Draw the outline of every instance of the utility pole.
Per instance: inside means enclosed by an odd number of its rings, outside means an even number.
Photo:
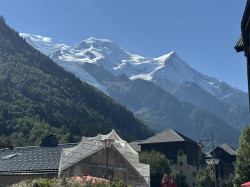
[[[213,167],[214,179],[215,187],[217,187],[216,171],[215,159],[214,146],[214,138],[213,129],[212,131],[212,142],[213,156]]]
[[[200,142],[205,141],[206,142],[211,141],[212,143],[213,157],[213,173],[214,179],[215,187],[217,187],[217,184],[216,171],[215,157],[214,148],[214,138],[213,129],[212,132],[212,140],[200,140]]]

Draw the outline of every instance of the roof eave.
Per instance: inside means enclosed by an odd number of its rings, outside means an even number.
[[[41,175],[56,174],[57,176],[58,172],[59,171],[50,171],[34,172],[29,172],[21,171],[19,172],[0,172],[0,176],[8,176],[23,175]]]

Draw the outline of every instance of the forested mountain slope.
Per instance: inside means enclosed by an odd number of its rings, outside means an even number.
[[[59,138],[59,142],[69,142],[78,141],[82,135],[87,136],[94,136],[98,133],[108,133],[113,127],[125,140],[143,139],[148,137],[153,134],[142,122],[136,119],[132,113],[109,97],[88,84],[81,81],[72,74],[64,70],[50,59],[28,44],[24,39],[20,38],[18,33],[6,25],[2,16],[0,19],[0,132],[1,140],[16,146],[31,145],[40,144],[41,138],[50,133],[55,133]]]
[[[216,143],[220,144],[227,143],[237,148],[237,144],[240,133],[238,130],[222,120],[212,113],[186,102],[181,102],[173,96],[158,86],[149,81],[140,79],[130,80],[124,74],[117,76],[115,76],[101,66],[95,64],[85,63],[84,66],[85,70],[100,83],[105,86],[112,97],[132,111],[141,118],[150,121],[154,121],[150,125],[151,128],[157,132],[162,131],[167,128],[172,128],[197,141],[204,139],[211,139],[211,133],[212,129],[215,131]]]
[[[122,48],[118,45],[111,41],[106,39],[97,39],[92,37],[88,39],[71,46],[64,44],[54,44],[51,38],[38,35],[20,33],[30,44],[43,53],[47,55],[66,70],[73,73],[82,80],[94,86],[108,95],[110,94],[105,85],[98,81],[85,70],[84,65],[86,63],[98,64],[115,76],[125,74],[130,80],[143,79],[151,82],[159,86],[164,90],[175,96],[178,100],[190,103],[208,111],[215,115],[223,121],[231,125],[240,131],[244,129],[246,125],[250,123],[250,117],[248,107],[248,94],[222,81],[199,72],[191,67],[174,52],[162,56],[157,58],[144,57]]]

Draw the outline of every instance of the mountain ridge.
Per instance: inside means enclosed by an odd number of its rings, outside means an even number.
[[[59,57],[52,56],[53,50],[50,50],[50,53],[46,52],[47,49],[43,49],[40,45],[39,49],[58,63],[65,63],[76,62],[80,64],[86,63],[97,63],[114,74],[117,75],[124,73],[128,78],[133,79],[139,78],[151,81],[160,86],[167,91],[170,92],[178,86],[187,81],[191,82],[195,82],[204,90],[218,99],[231,104],[239,104],[247,107],[247,93],[240,90],[221,81],[198,72],[192,68],[185,62],[174,52],[170,52],[170,53],[157,58],[144,57],[132,53],[127,50],[120,47],[111,41],[106,39],[100,39],[92,38],[90,39],[84,40],[79,43],[72,46],[63,45],[61,52],[61,56]],[[22,34],[21,35],[34,43],[37,42],[31,39],[36,35]],[[89,45],[83,45],[75,51],[77,47],[75,47],[83,43],[87,43]],[[53,48],[60,49],[58,48],[59,44],[55,44]],[[70,71],[70,67],[66,70]],[[40,39],[39,43],[41,43]]]
[[[73,74],[66,71],[49,58],[27,43],[15,30],[10,28],[0,16],[0,135],[1,141],[17,146],[32,145],[39,145],[44,136],[52,133],[57,135],[60,143],[67,142],[75,142],[80,140],[82,136],[94,136],[98,133],[109,133],[111,129],[115,129],[122,137],[128,141],[136,139],[143,139],[154,134],[139,120],[135,117],[133,113],[121,105],[92,86],[82,81]]]
[[[250,117],[248,113],[248,97],[246,93],[217,79],[203,74],[192,68],[175,53],[174,51],[157,58],[144,57],[133,53],[120,47],[109,40],[92,38],[90,39],[81,41],[81,42],[72,46],[62,45],[61,50],[59,44],[55,45],[48,55],[56,62],[67,70],[73,73],[82,80],[88,82],[105,93],[113,97],[119,102],[126,105],[125,98],[130,96],[116,98],[117,94],[111,93],[110,85],[117,84],[115,79],[108,83],[98,80],[95,76],[85,69],[85,64],[89,63],[97,65],[102,67],[114,76],[119,77],[121,74],[125,76],[124,80],[130,80],[135,81],[140,79],[151,82],[181,100],[192,104],[207,111],[216,116],[225,123],[227,123],[241,131],[246,125],[250,123]],[[154,120],[155,115],[153,110],[150,110],[151,114],[144,107],[137,111],[130,105],[130,109],[134,111],[136,115],[140,116],[144,115],[151,116],[153,119],[147,118],[145,120]],[[189,82],[196,86],[197,93],[185,86],[185,82]],[[116,89],[130,89],[127,82],[118,82],[123,85]],[[178,95],[178,91],[183,92],[182,96]],[[143,106],[143,103],[138,103],[137,106]],[[55,48],[58,49],[56,53],[52,50]],[[214,103],[208,103],[209,100]],[[172,113],[169,109],[167,112]],[[103,73],[104,71],[99,72]]]
[[[217,117],[213,114],[186,102],[181,102],[176,98],[164,90],[159,86],[149,81],[140,79],[130,80],[124,74],[122,75],[115,76],[101,66],[96,64],[90,64],[86,63],[84,66],[86,71],[87,71],[101,83],[106,86],[111,96],[116,100],[134,112],[139,117],[142,119],[151,121],[161,124],[148,125],[157,132],[162,131],[167,128],[173,128],[176,130],[197,141],[205,138],[209,139],[211,129],[216,129],[216,138],[219,143],[223,143],[223,139],[232,145],[236,142],[239,134],[239,131]],[[224,134],[229,133],[228,136]]]

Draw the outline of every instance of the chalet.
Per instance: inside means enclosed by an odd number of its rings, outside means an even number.
[[[242,19],[241,24],[241,35],[238,40],[235,46],[235,50],[238,52],[244,51],[244,55],[246,56],[247,60],[247,67],[248,85],[248,94],[250,95],[250,59],[250,26],[249,22],[250,18],[250,0],[247,0],[247,1]],[[249,101],[250,103],[250,100]]]
[[[96,137],[83,137],[81,142],[76,146],[71,148],[65,149],[62,151],[59,169],[59,177],[72,177],[84,174],[85,175],[90,175],[96,177],[101,177],[105,176],[106,168],[107,167],[109,177],[110,175],[122,181],[127,185],[132,186],[150,186],[150,170],[149,165],[139,163],[139,156],[137,152],[125,141],[120,138],[113,129],[109,134],[105,135],[98,134]],[[108,142],[109,148],[103,142]]]
[[[193,186],[196,175],[201,164],[202,160],[201,146],[194,141],[178,132],[172,129],[167,130],[162,132],[158,134],[139,143],[141,146],[141,151],[148,151],[153,149],[162,153],[169,159],[171,160],[174,169],[178,170],[183,175],[183,179],[191,186]]]
[[[226,162],[230,164],[234,164],[234,163],[236,160],[236,150],[228,145],[226,144],[221,144],[220,146],[216,147],[214,151],[215,155],[215,158],[221,159]],[[211,151],[210,154],[212,154]]]
[[[226,144],[221,144],[221,145],[217,147],[214,149],[216,172],[216,176],[218,180],[219,183],[223,181],[224,180],[232,179],[234,175],[235,170],[234,163],[236,159],[236,151],[231,147]],[[207,165],[212,167],[214,163],[213,164],[213,160],[212,156],[207,156],[207,157],[206,161]],[[213,155],[212,150],[206,155]]]

